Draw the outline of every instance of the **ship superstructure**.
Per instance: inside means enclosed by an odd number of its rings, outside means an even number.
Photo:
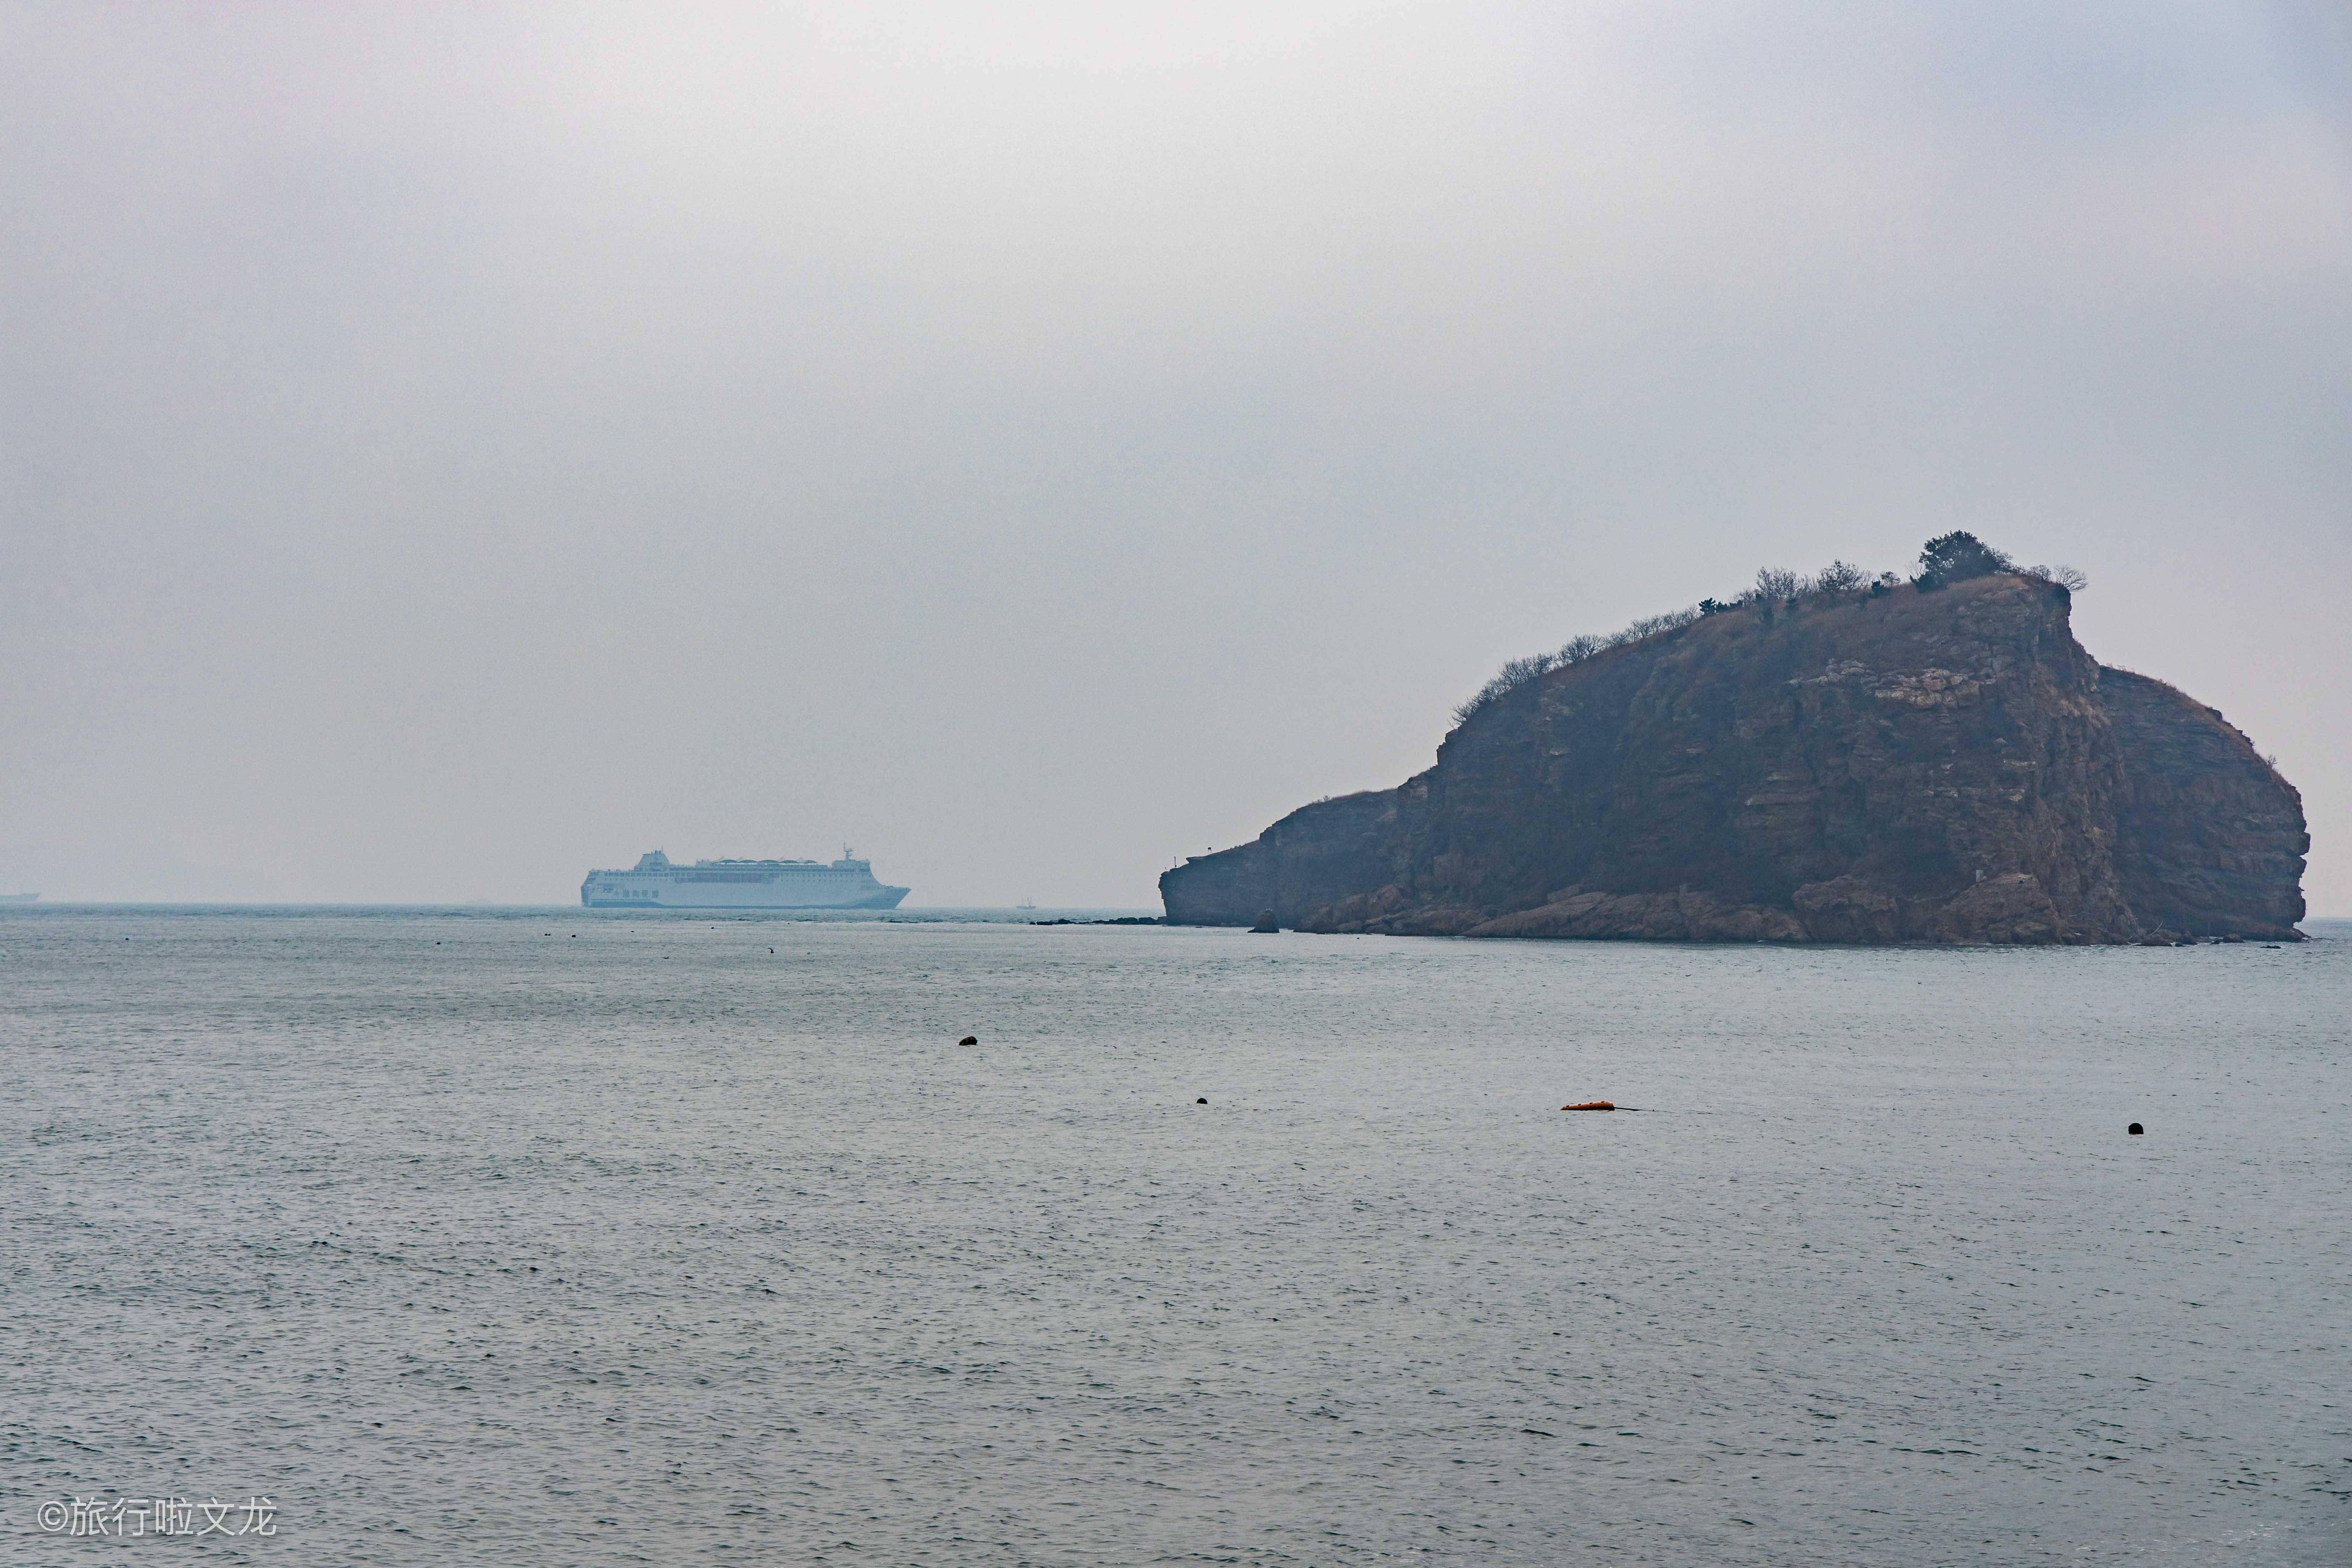
[[[591,871],[581,888],[582,904],[595,908],[716,909],[893,909],[908,894],[908,888],[886,886],[874,878],[869,862],[845,850],[843,858],[828,864],[803,859],[708,859],[677,866],[659,850],[644,855],[632,869]]]

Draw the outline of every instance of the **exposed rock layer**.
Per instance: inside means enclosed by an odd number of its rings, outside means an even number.
[[[2132,942],[2153,936],[2294,937],[2306,837],[2299,795],[2219,713],[2150,679],[2099,667],[2072,637],[2064,589],[2006,574],[1934,591],[1812,597],[1771,617],[1739,608],[1551,671],[1478,710],[1441,745],[1436,765],[1399,787],[1320,802],[1287,816],[1250,845],[1192,859],[1160,878],[1171,922],[1248,925],[1271,909],[1284,926],[1323,931],[1884,943]]]

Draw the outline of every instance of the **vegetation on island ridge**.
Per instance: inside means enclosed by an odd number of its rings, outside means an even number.
[[[1452,710],[1458,724],[1555,668],[1578,664],[1609,651],[1680,629],[1710,616],[1738,611],[1755,613],[1769,626],[1779,614],[1795,610],[1809,601],[1883,597],[1904,584],[1906,580],[1892,571],[1874,574],[1841,559],[1809,575],[1778,568],[1759,568],[1752,586],[1727,600],[1704,599],[1693,606],[1641,618],[1608,636],[1579,635],[1556,650],[1511,659],[1473,696]],[[2010,555],[1962,530],[1927,540],[1919,555],[1919,569],[1907,581],[1917,592],[1935,592],[1958,582],[2011,572],[2051,584],[2072,594],[2088,586],[2084,574],[2066,565],[2018,565]]]

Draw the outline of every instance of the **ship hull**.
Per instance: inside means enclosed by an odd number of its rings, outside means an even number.
[[[582,902],[585,908],[821,910],[887,910],[897,908],[911,890],[908,888],[880,886],[861,897],[809,896],[803,893],[763,894],[753,890],[713,889],[649,891],[649,896],[600,897],[583,890]]]
[[[866,860],[846,858],[829,865],[809,860],[718,860],[680,866],[656,851],[643,858],[635,868],[590,871],[581,887],[581,902],[587,908],[609,909],[743,910],[886,910],[897,908],[910,889],[879,883]]]

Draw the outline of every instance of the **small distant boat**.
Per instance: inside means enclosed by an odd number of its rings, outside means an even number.
[[[1028,911],[1034,911],[1039,907],[1033,900],[1025,898],[1014,906],[1016,910]]]
[[[24,893],[0,894],[0,905],[29,904],[37,900],[40,896],[38,892],[26,892]]]

